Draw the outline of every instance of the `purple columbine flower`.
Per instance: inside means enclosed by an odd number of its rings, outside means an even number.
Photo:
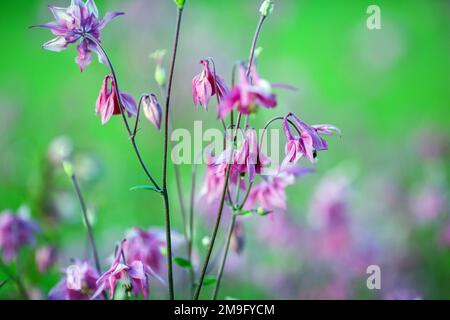
[[[0,248],[2,252],[2,257],[5,262],[7,262],[15,258],[22,247],[28,245],[34,245],[36,240],[35,237],[39,230],[38,224],[29,218],[25,208],[20,208],[18,214],[14,214],[11,210],[6,210],[0,213]]]
[[[103,125],[114,115],[121,114],[121,110],[118,99],[117,94],[117,87],[113,75],[107,75],[104,79],[96,104],[96,115],[100,114],[101,120]],[[124,108],[127,112],[129,116],[136,116],[137,112],[137,106],[136,102],[132,96],[124,92],[120,92],[120,97]]]
[[[159,280],[163,282],[155,273],[150,266],[146,265],[139,260],[135,260],[130,263],[123,261],[121,262],[123,255],[123,245],[126,240],[123,240],[118,248],[116,256],[109,270],[104,273],[97,281],[97,290],[91,298],[94,299],[109,286],[110,298],[113,298],[117,282],[120,281],[125,286],[126,290],[136,296],[141,292],[146,300],[149,294],[149,288],[148,283],[149,279],[149,275],[152,275]]]
[[[340,133],[340,130],[334,126],[325,124],[309,126],[298,117],[290,112],[284,119],[283,123],[283,127],[287,140],[285,148],[286,157],[283,162],[283,165],[290,163],[296,163],[303,155],[313,163],[315,162],[317,151],[327,150],[328,148],[327,142],[319,135],[330,135],[334,133]],[[290,127],[289,120],[288,122],[289,117],[292,117],[294,123],[300,131],[301,135],[294,135]]]
[[[92,52],[96,52],[101,63],[105,62],[105,58],[100,52],[96,44],[88,38],[91,37],[100,42],[100,32],[108,22],[116,17],[125,14],[121,12],[107,12],[103,18],[99,20],[99,15],[98,10],[93,0],[87,0],[85,4],[80,0],[72,0],[70,6],[66,8],[51,6],[49,8],[56,20],[45,24],[33,26],[34,27],[47,28],[57,37],[45,43],[42,48],[58,52],[65,50],[69,44],[75,43],[82,39],[77,48],[78,54],[76,61],[82,71],[89,65],[92,59]]]
[[[55,263],[57,259],[57,252],[55,248],[51,246],[43,246],[36,251],[36,257],[35,255],[36,262],[38,269],[41,273],[44,273],[48,271]]]
[[[56,285],[55,287],[51,289],[48,296],[49,300],[88,300],[97,287],[96,282],[99,276],[97,272],[89,263],[76,261],[76,263],[70,266],[64,271],[65,275]]]
[[[219,106],[219,118],[223,119],[237,106],[238,111],[243,114],[249,114],[254,111],[257,105],[267,108],[274,108],[277,104],[276,97],[272,92],[272,88],[269,82],[260,78],[255,69],[252,70],[251,75],[252,82],[251,83],[247,77],[245,68],[242,64],[240,67],[240,83],[234,86],[230,92],[223,98]]]
[[[148,266],[156,272],[160,271],[161,264],[163,263],[164,258],[160,250],[165,247],[165,243],[156,232],[149,230],[144,230],[136,227],[128,231],[126,235],[127,241],[123,245],[123,251],[128,263],[135,261],[142,261],[143,264]]]
[[[210,71],[209,60],[201,60],[200,62],[203,66],[203,71],[199,74],[194,77],[192,81],[192,91],[194,104],[197,109],[198,104],[206,109],[204,110],[208,110],[208,105],[210,98],[216,94],[221,98],[227,94],[229,90],[224,79],[216,73]]]
[[[162,110],[157,98],[154,94],[149,94],[151,95],[145,95],[142,97],[143,109],[144,113],[146,117],[158,130],[161,128]]]

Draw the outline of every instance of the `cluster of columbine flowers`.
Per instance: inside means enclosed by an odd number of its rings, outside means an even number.
[[[142,94],[138,104],[132,96],[120,90],[113,65],[101,43],[100,32],[110,20],[124,14],[120,12],[109,12],[101,19],[97,8],[93,0],[72,0],[68,8],[49,7],[56,20],[36,27],[48,29],[57,37],[44,44],[43,48],[54,51],[61,51],[78,42],[76,62],[83,72],[91,62],[93,53],[97,55],[100,62],[108,66],[109,70],[103,81],[96,105],[96,113],[100,116],[102,124],[106,124],[115,114],[121,116],[138,160],[151,185],[145,187],[161,194],[165,205],[166,231],[164,240],[154,238],[148,231],[136,229],[117,245],[111,267],[106,272],[102,272],[91,227],[86,212],[82,194],[72,167],[65,162],[65,169],[72,180],[83,210],[95,261],[95,268],[85,261],[77,261],[65,271],[65,276],[50,293],[49,298],[56,299],[113,298],[118,280],[122,283],[127,294],[149,296],[148,282],[151,275],[167,285],[170,299],[174,298],[172,261],[190,270],[194,298],[198,300],[205,279],[225,204],[230,207],[233,215],[222,259],[215,282],[214,299],[217,295],[231,239],[241,228],[236,220],[238,216],[256,213],[263,215],[287,208],[285,188],[294,183],[295,179],[311,171],[296,165],[302,156],[315,163],[318,151],[326,150],[328,146],[322,135],[330,135],[339,130],[332,125],[309,125],[293,113],[277,117],[268,122],[264,129],[279,120],[286,135],[285,158],[274,174],[261,176],[262,171],[273,161],[263,152],[255,130],[250,124],[249,116],[259,108],[276,108],[277,98],[273,90],[276,86],[259,76],[256,66],[255,50],[261,27],[273,10],[273,1],[265,0],[260,7],[260,18],[252,44],[249,60],[238,63],[239,81],[230,89],[225,81],[217,72],[212,58],[200,60],[203,70],[191,80],[194,105],[204,107],[207,111],[212,97],[216,98],[218,119],[226,129],[231,129],[231,137],[225,140],[223,152],[219,154],[210,153],[202,195],[207,195],[208,202],[216,204],[218,211],[205,258],[200,269],[192,264],[193,226],[193,201],[191,201],[190,217],[184,229],[188,250],[186,259],[174,258],[172,253],[169,202],[167,187],[168,138],[169,134],[171,90],[182,15],[186,0],[175,0],[178,12],[177,16],[176,33],[168,79],[166,79],[161,56],[157,58],[156,80],[165,98],[165,108],[164,113],[154,93]],[[139,123],[141,106],[146,117],[158,130],[164,125],[163,177],[161,186],[152,176],[141,156],[135,139]],[[167,282],[159,277],[163,246],[167,257]],[[245,135],[241,144],[236,143],[238,130]],[[131,116],[136,118],[134,127],[129,124]],[[191,190],[192,200],[195,190]]]

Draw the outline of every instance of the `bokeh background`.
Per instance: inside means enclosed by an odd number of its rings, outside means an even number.
[[[250,120],[256,128],[275,115],[293,111],[311,123],[333,123],[343,131],[342,137],[329,138],[330,150],[321,154],[314,173],[288,189],[289,212],[271,217],[252,217],[243,219],[245,246],[241,254],[231,253],[220,295],[242,299],[253,298],[331,299],[450,298],[450,221],[448,201],[450,86],[450,3],[446,1],[301,1],[277,0],[275,10],[264,26],[258,46],[264,47],[258,63],[260,75],[272,82],[289,83],[299,88],[298,92],[279,92],[279,107],[275,110],[260,112]],[[28,29],[30,25],[52,21],[47,4],[67,6],[68,1],[5,1],[0,14],[0,36],[2,43],[0,66],[0,210],[27,205],[44,230],[36,246],[51,243],[60,249],[58,264],[44,275],[37,271],[32,247],[21,251],[19,271],[13,263],[10,268],[22,275],[35,298],[44,298],[60,277],[60,271],[72,258],[86,256],[86,237],[79,206],[72,188],[60,165],[51,161],[55,141],[71,146],[75,166],[95,222],[94,226],[103,262],[112,252],[115,244],[131,226],[162,227],[164,222],[162,202],[157,194],[143,191],[130,192],[129,188],[146,182],[131,149],[121,120],[117,117],[103,127],[94,112],[96,98],[107,69],[95,60],[82,74],[74,62],[76,51],[73,46],[62,53],[46,52],[40,46],[52,37],[48,31]],[[259,0],[230,1],[187,0],[175,77],[173,105],[175,127],[192,128],[193,120],[202,120],[205,128],[217,126],[214,109],[208,113],[194,111],[190,90],[192,77],[200,71],[199,59],[214,56],[218,72],[229,81],[234,61],[247,58],[258,15]],[[110,23],[102,34],[102,40],[117,70],[122,89],[136,96],[144,92],[158,92],[153,76],[155,64],[148,54],[158,49],[171,49],[176,11],[171,0],[97,1],[101,15],[110,10],[123,11],[127,14]],[[146,123],[142,123],[138,139],[144,157],[157,178],[161,177],[162,134]],[[197,210],[197,254],[200,261],[207,249],[200,242],[210,231],[208,214]],[[374,264],[381,267],[382,290],[367,290],[366,267]],[[382,30],[368,30],[366,9],[372,3],[381,7]],[[172,169],[170,175],[170,193],[173,205],[174,230],[182,229]],[[190,184],[191,166],[183,165],[181,171],[186,200]],[[0,288],[0,298],[18,298],[13,282]],[[160,298],[157,291],[151,297]]]

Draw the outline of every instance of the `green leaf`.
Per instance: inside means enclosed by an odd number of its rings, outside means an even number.
[[[228,296],[227,296],[223,299],[228,300],[239,300],[239,299],[234,297]]]
[[[154,191],[158,193],[161,193],[161,191],[155,187],[150,185],[138,185],[130,188],[130,191],[139,190],[147,190]]]
[[[215,284],[217,281],[217,280],[215,276],[207,276],[209,275],[205,276],[203,282],[203,286],[207,286]]]
[[[192,268],[192,265],[190,261],[181,257],[174,257],[173,259],[174,263],[183,268]]]
[[[160,247],[160,251],[162,255],[167,257],[167,248],[165,247]]]

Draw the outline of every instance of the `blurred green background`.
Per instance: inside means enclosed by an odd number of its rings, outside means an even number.
[[[259,73],[272,82],[290,83],[300,89],[296,92],[279,92],[279,108],[260,112],[251,121],[256,128],[275,115],[292,111],[301,115],[310,123],[333,123],[343,131],[343,138],[329,138],[330,150],[321,154],[316,172],[289,189],[290,215],[300,223],[305,222],[311,194],[321,178],[331,169],[343,165],[355,175],[352,186],[355,192],[352,215],[366,222],[362,227],[365,233],[377,235],[379,243],[390,242],[390,237],[405,230],[404,220],[399,215],[411,216],[409,205],[386,209],[386,201],[373,192],[381,179],[381,191],[391,196],[391,187],[403,195],[413,193],[436,167],[420,155],[417,147],[425,133],[442,138],[444,147],[448,146],[450,105],[450,3],[446,1],[299,1],[279,0],[272,15],[264,26],[258,46],[264,49],[259,60]],[[107,69],[95,60],[82,74],[74,62],[76,51],[74,45],[61,53],[43,51],[41,45],[53,37],[47,30],[28,29],[30,25],[52,21],[47,4],[67,6],[69,1],[24,0],[3,2],[0,23],[2,46],[0,65],[0,209],[9,208],[15,210],[24,202],[30,206],[33,217],[39,219],[50,238],[62,247],[66,256],[60,263],[67,266],[69,256],[83,255],[85,236],[79,210],[69,182],[60,171],[52,181],[52,197],[57,197],[66,218],[66,222],[53,227],[46,219],[41,205],[43,194],[47,193],[46,159],[50,143],[58,136],[67,136],[73,143],[75,155],[87,173],[82,185],[90,206],[96,214],[95,230],[104,259],[112,252],[114,244],[130,226],[163,226],[163,206],[158,195],[141,191],[130,192],[129,187],[146,182],[131,149],[121,120],[117,116],[103,127],[94,111],[96,98]],[[225,1],[187,0],[175,75],[173,105],[175,127],[192,128],[193,120],[203,120],[205,127],[217,126],[214,107],[209,113],[194,111],[191,95],[191,78],[201,71],[199,59],[214,56],[218,72],[229,81],[234,60],[247,58],[258,17],[257,10],[261,1]],[[173,36],[176,10],[171,0],[98,1],[101,16],[107,11],[123,11],[127,14],[111,22],[102,32],[102,41],[117,70],[121,89],[136,96],[149,91],[159,93],[153,78],[154,62],[147,56],[157,49],[170,49]],[[435,243],[436,234],[450,212],[446,203],[437,222],[420,226],[405,240],[408,250],[420,258],[411,275],[411,281],[424,298],[450,298],[450,255]],[[252,253],[248,253],[250,263],[240,271],[240,277],[227,276],[222,294],[243,298],[299,298],[299,293],[281,295],[253,280],[243,281],[252,271]],[[138,139],[144,157],[157,180],[161,178],[162,134],[143,121]],[[44,276],[29,270],[30,282],[45,294],[59,278],[56,268],[52,273]],[[372,3],[381,7],[382,30],[370,30],[366,28],[367,8]],[[170,194],[173,205],[174,228],[182,231],[172,167],[170,170]],[[445,198],[448,194],[448,158],[439,159],[438,180]],[[264,263],[277,269],[277,250],[270,252],[259,251],[257,263]],[[190,184],[190,166],[181,166],[182,180],[186,191]],[[348,297],[356,298],[376,298],[380,296],[360,289]],[[299,283],[305,283],[309,273],[302,272],[303,262],[288,267],[301,273]],[[14,297],[12,284],[0,290],[0,297]],[[202,223],[197,240],[210,233],[207,224]],[[249,232],[247,249],[255,255],[252,245],[253,234]],[[400,204],[408,202],[402,195]],[[25,251],[23,259],[31,259]]]

